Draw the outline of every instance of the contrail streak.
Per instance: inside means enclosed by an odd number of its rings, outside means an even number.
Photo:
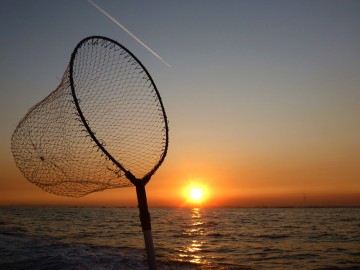
[[[88,2],[92,5],[107,17],[112,21],[126,32],[144,47],[149,51],[156,57],[165,64],[169,67],[171,67],[171,66],[149,47],[145,44],[138,38],[133,34],[125,27],[108,13],[103,9],[91,0],[88,0]]]

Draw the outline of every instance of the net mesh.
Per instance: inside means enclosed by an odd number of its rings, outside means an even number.
[[[78,197],[100,190],[129,186],[133,184],[124,176],[124,170],[128,170],[140,181],[154,172],[160,165],[166,155],[168,140],[167,120],[159,94],[150,76],[143,66],[132,54],[119,44],[109,39],[98,37],[89,37],[78,44],[60,84],[50,95],[30,109],[14,131],[12,138],[12,151],[16,164],[26,178],[47,191],[60,195]]]

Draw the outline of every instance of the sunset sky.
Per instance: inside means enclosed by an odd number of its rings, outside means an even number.
[[[149,71],[159,90],[169,119],[170,141],[168,154],[164,162],[147,186],[149,206],[202,207],[245,206],[360,206],[360,1],[319,1],[242,1],[238,0],[208,1],[134,1],[96,0],[97,4],[107,11],[172,66],[168,67],[85,0],[41,1],[2,0],[0,12],[0,116],[0,205],[19,204],[122,206],[136,206],[136,193],[134,187],[99,192],[77,199],[58,196],[45,192],[25,179],[15,165],[11,151],[11,136],[17,124],[29,109],[56,88],[69,62],[72,51],[80,40],[90,35],[103,35],[118,41],[135,54]],[[198,202],[189,198],[190,187],[203,188],[203,199]]]

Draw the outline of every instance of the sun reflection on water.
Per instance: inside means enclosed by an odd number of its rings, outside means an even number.
[[[183,231],[183,235],[187,240],[186,245],[182,247],[179,251],[179,257],[180,257],[179,261],[188,262],[196,264],[200,264],[204,265],[208,263],[202,254],[206,243],[205,238],[205,225],[200,208],[192,208],[190,218],[188,221],[187,228]]]

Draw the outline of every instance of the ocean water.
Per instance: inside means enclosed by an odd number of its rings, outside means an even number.
[[[313,208],[241,209],[188,209],[150,208],[153,235],[159,269],[314,269],[318,270],[353,269],[360,269],[360,209]],[[147,269],[143,238],[138,217],[138,208],[99,208],[33,207],[1,207],[0,212],[0,269]]]

